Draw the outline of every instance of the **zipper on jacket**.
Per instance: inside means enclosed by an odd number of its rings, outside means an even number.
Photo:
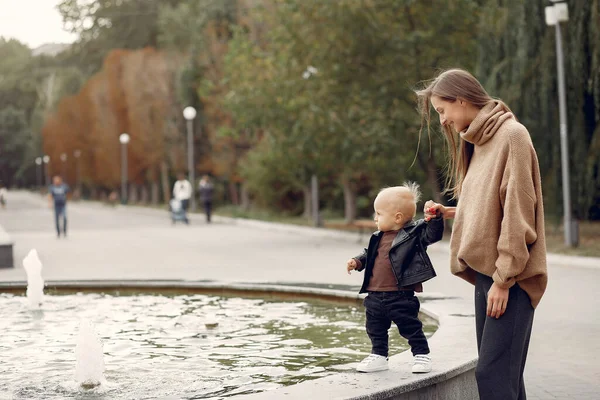
[[[388,260],[389,258],[391,268],[393,273],[396,280],[397,286],[399,289],[399,280],[398,278],[391,259],[389,253],[388,254]]]

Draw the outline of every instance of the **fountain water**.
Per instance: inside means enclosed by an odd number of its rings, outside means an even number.
[[[44,280],[43,280],[41,272],[42,268],[42,264],[40,260],[36,249],[32,249],[23,260],[23,265],[27,275],[27,282],[28,282],[26,294],[32,307],[38,308],[42,305],[43,301]]]
[[[85,388],[92,388],[106,383],[104,375],[105,366],[103,356],[103,345],[95,330],[91,321],[83,319],[80,323],[79,335],[76,347],[76,365],[75,378],[79,385]]]
[[[213,329],[211,328],[216,328],[219,324],[218,318],[217,318],[216,314],[212,313],[208,313],[205,317],[205,324],[206,328]]]

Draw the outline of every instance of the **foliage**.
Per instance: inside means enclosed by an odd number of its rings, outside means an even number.
[[[539,157],[543,178],[546,208],[554,215],[562,214],[562,191],[557,78],[555,49],[556,43],[554,27],[546,27],[543,8],[549,4],[541,0],[524,2],[517,0],[503,1],[489,0],[480,28],[478,75],[483,77],[487,88],[492,94],[503,98],[530,132]],[[569,2],[570,20],[562,25],[567,96],[571,193],[573,209],[576,216],[583,219],[600,219],[600,57],[600,1]]]

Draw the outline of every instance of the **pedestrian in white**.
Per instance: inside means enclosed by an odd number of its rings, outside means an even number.
[[[178,173],[178,179],[175,183],[173,189],[173,198],[181,202],[181,206],[185,213],[187,213],[188,208],[190,199],[192,194],[192,188],[191,184],[185,177],[184,173]],[[186,223],[189,222],[186,215]]]

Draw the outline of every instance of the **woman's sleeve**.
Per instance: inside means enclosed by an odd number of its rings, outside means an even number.
[[[502,217],[500,235],[497,247],[499,256],[496,261],[496,270],[492,277],[495,283],[501,287],[508,288],[514,285],[516,276],[524,270],[529,259],[529,246],[537,240],[536,222],[536,210],[538,202],[534,181],[534,171],[539,170],[533,166],[537,159],[527,131],[516,133],[511,132],[508,157],[500,188],[500,199],[502,207]]]

